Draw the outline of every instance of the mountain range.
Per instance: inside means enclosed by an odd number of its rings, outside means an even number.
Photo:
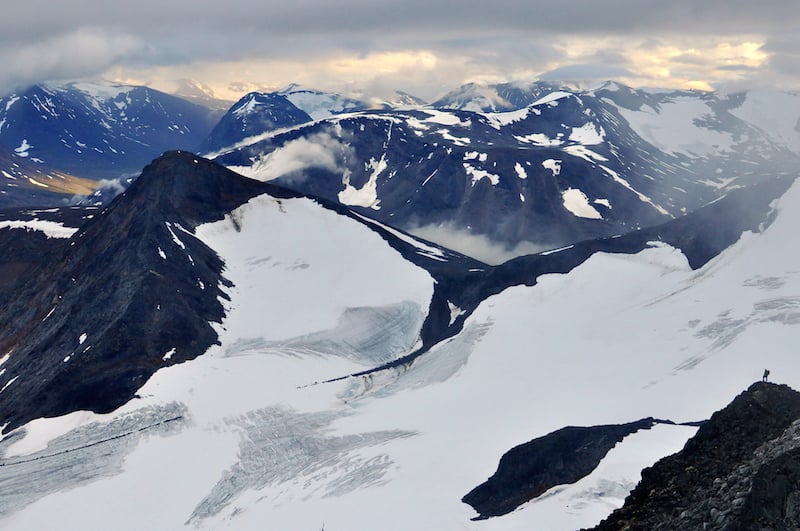
[[[99,196],[71,206],[56,206],[50,196],[32,196],[40,205],[14,203],[0,211],[0,356],[0,520],[8,529],[179,529],[579,529],[678,529],[792,526],[800,479],[791,468],[798,398],[785,384],[753,383],[768,366],[775,380],[800,389],[793,349],[800,303],[795,234],[800,203],[797,96],[644,91],[610,83],[587,91],[549,84],[468,86],[427,107],[386,108],[297,87],[247,95],[195,140],[205,157],[177,148],[157,157],[114,199]],[[26,172],[62,164],[67,152],[29,134],[8,159]],[[85,182],[69,175],[19,173],[14,180],[73,187]],[[131,92],[116,86],[108,101],[121,104]],[[49,88],[52,105],[62,89]],[[69,90],[90,94],[84,84]]]

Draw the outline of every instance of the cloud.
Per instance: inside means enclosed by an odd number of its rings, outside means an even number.
[[[438,244],[491,265],[497,265],[519,256],[538,253],[556,247],[550,244],[530,242],[522,242],[512,247],[502,242],[495,241],[487,236],[473,233],[444,224],[432,224],[413,228],[408,231],[416,236]]]
[[[349,145],[340,138],[324,132],[320,132],[305,137],[292,140],[257,161],[251,169],[234,168],[248,176],[263,181],[268,181],[279,178],[290,182],[305,179],[304,171],[313,168],[318,168],[341,174],[346,173],[345,160],[355,158]]]
[[[171,78],[209,76],[200,80],[216,88],[232,81],[279,86],[295,80],[310,85],[378,85],[407,80],[404,90],[414,89],[427,99],[468,80],[496,81],[529,77],[571,66],[602,65],[629,70],[632,78],[670,80],[671,65],[696,62],[699,75],[705,76],[707,43],[774,42],[769,61],[757,66],[765,77],[776,74],[785,80],[800,79],[796,66],[796,45],[789,50],[777,40],[794,34],[800,23],[796,0],[707,0],[701,3],[693,0],[601,0],[554,4],[548,0],[463,0],[456,5],[440,1],[345,0],[338,2],[311,0],[283,3],[242,0],[190,0],[119,2],[26,0],[5,11],[0,26],[0,54],[5,70],[0,76],[0,89],[55,78],[77,78],[112,71],[120,77],[146,77],[160,83],[174,70],[181,72]],[[648,42],[659,53],[669,46],[682,52],[654,66],[640,59]],[[694,80],[716,81],[702,76]],[[688,52],[698,49],[700,57]]]
[[[633,75],[630,70],[621,66],[602,64],[578,64],[561,67],[539,75],[539,79],[546,80],[559,80],[563,81],[572,80],[589,80],[598,79],[603,80],[630,77]]]
[[[81,29],[53,38],[31,43],[19,48],[11,49],[6,48],[0,51],[0,63],[3,67],[0,71],[0,90],[6,91],[43,80],[98,75],[120,60],[145,52],[147,47],[133,37],[122,35],[112,35],[102,30],[90,29]]]

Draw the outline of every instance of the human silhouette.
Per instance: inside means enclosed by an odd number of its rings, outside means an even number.
[[[770,373],[771,372],[767,369],[765,369],[762,378],[762,382],[766,382],[768,381],[768,377]]]

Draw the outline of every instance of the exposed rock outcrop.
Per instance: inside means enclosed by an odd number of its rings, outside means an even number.
[[[663,459],[642,473],[642,480],[627,498],[624,506],[594,528],[601,531],[620,530],[697,530],[800,529],[800,406],[800,394],[787,386],[760,382],[752,385],[728,406],[714,414],[687,443],[681,452]]]
[[[466,495],[461,500],[474,508],[480,515],[477,520],[506,514],[557,485],[572,483],[589,474],[615,445],[628,435],[642,429],[648,429],[658,422],[651,417],[627,424],[580,427],[566,427],[513,448],[503,455],[494,475]]]

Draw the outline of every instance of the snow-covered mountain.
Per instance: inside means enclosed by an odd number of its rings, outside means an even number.
[[[730,112],[731,106],[716,96],[693,92],[652,93],[609,84],[590,92],[554,90],[547,85],[535,85],[525,94],[546,93],[543,97],[519,110],[497,113],[428,108],[403,111],[365,111],[332,117],[286,131],[276,131],[253,137],[217,156],[216,160],[240,173],[348,205],[371,217],[486,260],[501,261],[513,256],[664,222],[718,198],[731,188],[792,172],[800,162],[800,153]]]
[[[335,93],[321,91],[314,89],[303,87],[297,84],[291,84],[276,92],[278,94],[284,96],[293,104],[315,120],[339,114],[357,111],[369,108],[369,103]]]
[[[3,425],[0,501],[3,527],[15,529],[60,528],[115,528],[288,529],[573,529],[594,525],[616,508],[639,479],[641,469],[680,449],[697,427],[679,424],[706,419],[769,367],[775,379],[800,387],[794,351],[800,282],[794,239],[800,194],[794,175],[738,188],[717,201],[666,223],[490,266],[416,238],[339,203],[316,199],[237,175],[189,153],[172,152],[153,162],[130,188],[66,239],[49,239],[37,262],[4,297],[0,312],[0,421]],[[583,473],[568,485],[555,457],[541,474],[552,487],[533,499],[522,497],[513,481],[503,483],[520,505],[514,511],[489,519],[461,500],[495,474],[501,456],[517,446],[558,432],[566,426],[584,427],[552,451],[594,448]],[[25,229],[0,229],[0,238],[38,234]],[[608,437],[621,440],[617,445],[592,442]]]
[[[232,146],[242,142],[251,137],[261,135],[266,132],[288,128],[312,121],[309,114],[297,107],[284,95],[277,93],[263,93],[253,92],[244,96],[229,109],[200,146],[200,151],[211,152]]]
[[[98,183],[48,168],[42,164],[33,162],[29,159],[0,146],[0,209],[15,207],[52,205],[53,204],[63,204],[75,197],[89,195],[97,188]]]
[[[519,110],[532,104],[548,94],[564,89],[560,85],[541,81],[530,83],[504,83],[489,85],[484,85],[476,83],[469,83],[447,93],[431,105],[435,108],[461,110],[492,113]]]
[[[199,105],[214,110],[220,118],[231,106],[235,102],[219,98],[211,87],[199,81],[185,78],[177,80],[177,88],[171,93],[182,99],[190,101]]]
[[[0,143],[20,156],[70,174],[93,179],[115,179],[126,173],[138,172],[148,162],[168,149],[194,149],[209,133],[218,117],[217,113],[206,108],[146,87],[128,86],[105,83],[76,83],[62,85],[48,84],[38,85],[0,99]]]

